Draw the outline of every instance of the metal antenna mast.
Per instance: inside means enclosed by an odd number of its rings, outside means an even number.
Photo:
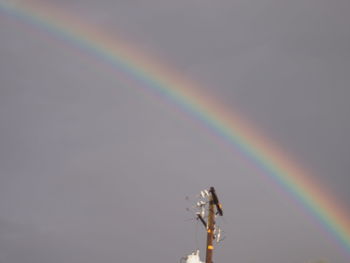
[[[223,212],[222,207],[219,201],[215,191],[214,187],[210,187],[210,189],[201,191],[199,200],[196,204],[195,208],[199,210],[196,213],[196,219],[200,221],[204,226],[207,232],[206,260],[205,263],[212,263],[213,254],[214,246],[214,239],[218,243],[222,241],[221,236],[221,229],[216,227],[216,220],[215,222],[216,215],[223,216]],[[204,263],[200,261],[199,250],[197,250],[190,255],[183,258],[188,263]]]
[[[214,235],[215,223],[214,204],[212,196],[212,194],[210,194],[209,199],[208,217],[207,228],[207,237],[206,256],[206,263],[212,263],[213,249],[214,249],[213,245]]]
[[[208,220],[207,225],[207,237],[206,258],[206,263],[212,263],[213,251],[214,247],[213,245],[213,241],[215,238],[214,232],[215,230],[215,207],[218,215],[222,216],[223,214],[222,207],[219,201],[215,191],[214,187],[210,187],[209,194]]]

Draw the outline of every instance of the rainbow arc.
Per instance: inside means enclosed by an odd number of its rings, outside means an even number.
[[[283,151],[276,145],[258,132],[258,130],[238,115],[212,99],[209,95],[201,93],[196,84],[184,78],[177,73],[151,58],[129,43],[101,32],[100,30],[74,18],[65,11],[43,2],[30,1],[27,4],[23,2],[18,4],[0,3],[0,13],[23,23],[28,24],[32,27],[45,32],[54,38],[82,51],[102,62],[115,72],[131,81],[136,82],[145,89],[170,102],[224,140],[230,147],[244,156],[265,175],[276,182],[316,218],[318,222],[322,225],[350,256],[350,218],[345,208],[336,200],[306,171],[298,165]]]

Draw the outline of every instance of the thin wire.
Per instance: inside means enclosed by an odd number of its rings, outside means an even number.
[[[198,233],[198,220],[196,220],[195,229],[195,245],[196,249],[199,249]]]

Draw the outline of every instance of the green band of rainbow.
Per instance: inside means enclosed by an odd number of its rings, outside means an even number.
[[[121,40],[104,33],[75,19],[62,10],[49,6],[43,2],[30,1],[30,4],[10,4],[0,3],[0,13],[17,19],[47,32],[51,35],[101,60],[119,74],[121,73],[138,82],[145,88],[175,104],[183,111],[198,120],[221,138],[235,150],[241,153],[269,177],[280,185],[288,192],[313,215],[345,250],[350,257],[350,220],[345,208],[340,206],[338,202],[318,183],[312,180],[312,176],[300,167],[275,145],[266,138],[257,133],[256,129],[230,110],[225,109],[223,105],[211,100],[210,96],[199,92],[195,84],[185,79],[173,70],[169,70],[163,65],[132,47],[130,43],[125,43]]]

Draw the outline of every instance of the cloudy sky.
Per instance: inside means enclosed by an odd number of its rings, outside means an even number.
[[[0,263],[45,262],[46,263],[175,262],[198,247],[204,260],[204,241],[201,226],[190,220],[191,216],[185,209],[191,205],[184,196],[193,196],[206,187],[214,185],[224,205],[225,218],[221,223],[227,237],[215,252],[214,262],[269,263],[304,263],[322,259],[338,263],[348,262],[349,257],[319,225],[285,193],[242,159],[239,152],[225,147],[203,129],[171,106],[122,81],[112,72],[105,70],[47,34],[0,12]],[[218,101],[250,122],[312,173],[315,181],[324,184],[345,210],[350,210],[350,160],[350,117],[350,73],[350,2],[345,0],[114,0],[46,0],[74,15],[86,23],[108,31],[137,47],[147,54],[156,57],[200,85],[203,92],[210,92]],[[37,1],[14,1],[19,5]]]

